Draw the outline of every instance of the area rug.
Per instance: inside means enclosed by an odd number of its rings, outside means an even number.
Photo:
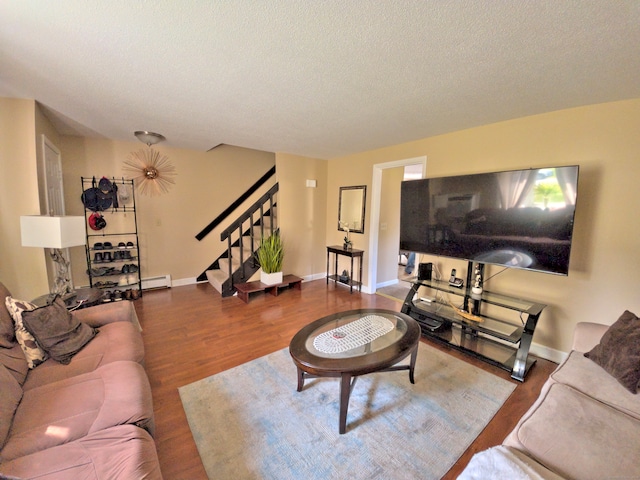
[[[208,476],[212,479],[371,479],[439,479],[448,471],[492,418],[514,389],[515,385],[421,342],[415,373],[415,385],[410,384],[407,371],[378,373],[359,377],[350,399],[346,434],[338,434],[339,379],[307,379],[302,393],[296,391],[297,381],[296,370],[287,348],[180,388],[179,392],[193,436]]]

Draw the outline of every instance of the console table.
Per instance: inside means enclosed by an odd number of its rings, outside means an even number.
[[[546,306],[537,302],[493,293],[485,290],[479,295],[472,294],[468,281],[466,288],[457,288],[449,285],[448,281],[422,280],[414,283],[403,304],[401,311],[415,319],[421,326],[423,335],[511,372],[511,377],[522,382],[535,360],[529,357],[529,351],[534,333],[540,314]],[[483,320],[479,322],[467,319],[457,313],[450,303],[461,304],[463,310],[469,311]],[[515,312],[518,318],[514,321],[505,318],[511,312]],[[427,293],[420,297],[419,288],[425,288]],[[480,312],[484,306],[491,316]]]
[[[342,246],[327,246],[327,278],[326,283],[328,284],[330,279],[338,283],[348,284],[350,288],[350,293],[353,293],[353,287],[357,285],[359,293],[361,292],[362,278],[362,258],[365,251],[351,248],[346,249]],[[340,255],[350,257],[350,277],[345,281],[340,278],[341,277],[338,273],[338,258]],[[354,258],[358,258],[359,262],[359,274],[357,282],[353,277],[354,267]],[[334,254],[334,274],[330,274],[330,254]]]

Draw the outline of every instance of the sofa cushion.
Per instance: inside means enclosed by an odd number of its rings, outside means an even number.
[[[28,372],[30,371],[23,351],[20,345],[16,342],[12,348],[4,348],[0,347],[0,364],[6,367],[9,372],[14,376],[20,385],[23,385]]]
[[[611,327],[604,334],[599,344],[584,355],[603,368],[632,393],[636,395],[640,382],[640,319],[630,311],[625,311]]]
[[[554,382],[547,390],[543,401],[539,403],[524,416],[516,433],[518,440],[527,454],[551,470],[567,478],[578,478],[583,480],[609,478],[640,478],[640,464],[637,460],[638,446],[640,442],[640,421],[606,405],[568,386]]]
[[[633,395],[620,384],[617,380],[596,364],[579,352],[573,350],[567,359],[551,374],[550,379],[555,382],[561,383],[571,387],[603,403],[619,410],[640,420],[640,395]]]
[[[22,312],[22,322],[27,331],[32,334],[39,346],[53,359],[63,364],[68,364],[73,356],[83,348],[97,334],[97,330],[78,321],[68,310],[60,297],[56,297],[50,305]]]
[[[154,428],[151,389],[143,368],[135,362],[120,361],[105,365],[92,372],[24,391],[22,400],[15,414],[10,434],[4,447],[0,453],[0,461],[6,461],[79,439],[87,435],[116,425],[131,424],[142,427],[152,432]]]
[[[97,432],[69,443],[38,452],[3,463],[1,467],[3,474],[21,478],[36,478],[40,480],[63,480],[74,479],[97,480],[103,479],[118,480],[161,480],[162,478],[154,442],[147,432],[135,426],[129,425],[121,425]]]
[[[7,309],[0,306],[0,347],[7,348],[11,348],[15,342],[15,330],[12,318]],[[0,281],[0,300],[12,295]]]
[[[23,395],[23,391],[17,381],[5,367],[0,364],[0,449],[4,445],[10,429],[17,408]]]
[[[13,319],[16,338],[22,349],[27,360],[29,368],[34,368],[41,363],[47,358],[47,354],[40,347],[32,335],[25,328],[22,321],[22,313],[26,310],[33,310],[36,306],[28,302],[15,299],[9,296],[5,300],[6,307]]]
[[[107,324],[99,328],[100,333],[79,352],[73,357],[68,365],[63,365],[51,359],[47,360],[36,368],[30,371],[27,379],[23,386],[24,391],[54,382],[93,371],[102,366],[113,362],[125,360],[142,364],[144,359],[144,348],[141,335],[136,326],[128,321],[121,321]]]

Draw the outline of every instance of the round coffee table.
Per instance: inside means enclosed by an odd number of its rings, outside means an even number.
[[[358,376],[376,372],[408,370],[410,382],[414,384],[414,372],[421,330],[417,322],[407,315],[389,310],[373,309],[360,309],[333,314],[315,321],[301,329],[292,339],[290,345],[290,353],[298,372],[298,392],[302,391],[305,378],[326,377],[341,377],[339,434],[345,433],[349,398]],[[409,365],[395,365],[409,355],[411,356]]]

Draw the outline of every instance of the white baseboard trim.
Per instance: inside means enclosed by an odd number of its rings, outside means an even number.
[[[142,289],[145,290],[160,288],[169,288],[172,286],[171,279],[170,275],[163,275],[147,278],[142,278]]]
[[[568,353],[547,347],[536,343],[531,343],[530,354],[534,355],[541,358],[560,364],[568,357]]]
[[[376,289],[384,288],[385,287],[398,284],[399,282],[399,280],[397,279],[393,279],[395,280],[392,280],[376,284]]]

